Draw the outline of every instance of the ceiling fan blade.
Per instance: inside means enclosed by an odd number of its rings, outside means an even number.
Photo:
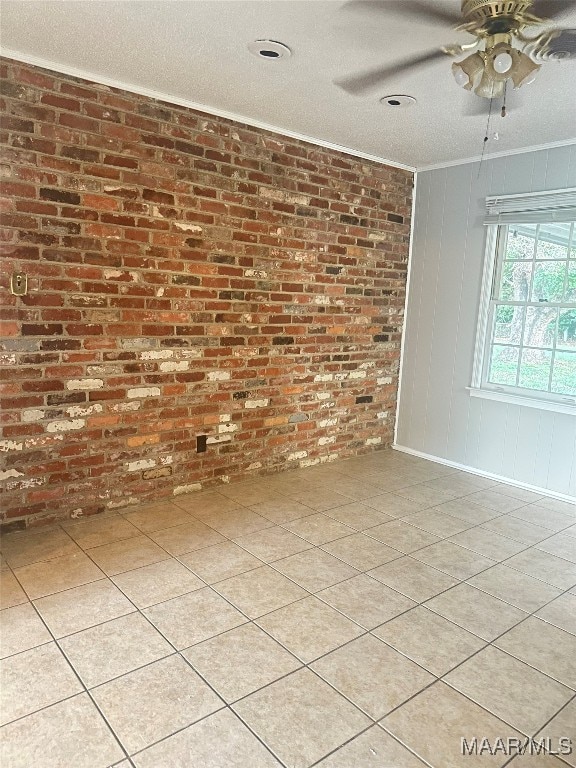
[[[382,15],[393,14],[398,17],[403,17],[411,21],[418,20],[439,23],[454,26],[462,23],[462,17],[458,8],[453,11],[433,6],[424,0],[403,0],[399,1],[379,0],[351,0],[343,6],[345,10],[361,13]]]
[[[558,33],[547,41],[544,47],[546,59],[564,60],[567,59],[576,59],[576,29],[560,29]]]
[[[536,0],[536,1],[530,11],[540,18],[545,19],[555,19],[560,18],[576,8],[576,0]]]
[[[393,76],[419,67],[446,56],[445,52],[439,49],[430,51],[415,57],[369,70],[359,74],[336,80],[335,84],[352,95],[360,95],[373,89],[379,87],[381,83]]]

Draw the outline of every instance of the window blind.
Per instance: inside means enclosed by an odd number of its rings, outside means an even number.
[[[498,195],[486,197],[486,215],[483,224],[488,225],[557,222],[567,222],[576,221],[576,188],[568,188],[539,192],[510,195]]]

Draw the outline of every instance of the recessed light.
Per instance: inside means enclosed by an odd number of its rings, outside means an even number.
[[[256,56],[271,61],[290,57],[292,54],[291,50],[285,45],[277,41],[267,40],[257,40],[248,44],[248,49]]]
[[[380,99],[380,103],[386,106],[398,109],[401,108],[407,108],[413,106],[417,103],[415,98],[407,95],[390,95],[384,97]]]

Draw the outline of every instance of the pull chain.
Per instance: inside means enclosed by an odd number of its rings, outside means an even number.
[[[483,146],[479,165],[477,178],[479,178],[481,170],[485,152],[486,145],[489,139],[489,133],[491,117],[492,113],[493,97],[490,98],[488,117],[486,127],[485,136],[483,140]]]

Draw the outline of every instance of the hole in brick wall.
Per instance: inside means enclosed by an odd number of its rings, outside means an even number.
[[[197,438],[197,449],[196,449],[198,453],[205,452],[206,452],[207,446],[207,435],[198,435]]]

